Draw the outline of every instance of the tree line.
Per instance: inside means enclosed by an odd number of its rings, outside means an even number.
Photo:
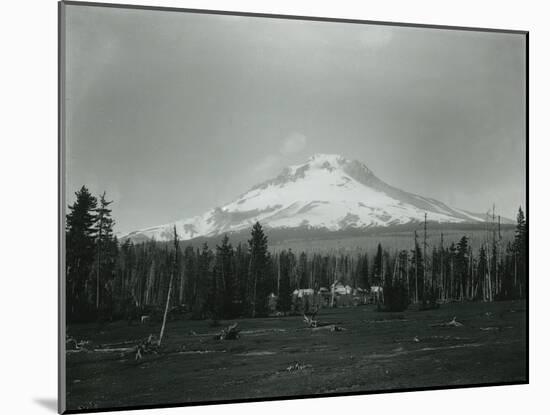
[[[383,286],[385,292],[400,290],[411,302],[480,300],[485,301],[522,298],[526,295],[527,225],[523,212],[519,209],[514,240],[503,247],[495,227],[488,231],[485,243],[474,253],[467,237],[445,246],[442,235],[440,245],[428,250],[415,234],[412,250],[392,251],[379,245],[371,257],[366,253],[318,253],[294,252],[288,249],[273,253],[268,250],[268,238],[259,222],[253,225],[249,241],[233,246],[226,234],[217,246],[209,247],[206,242],[199,247],[190,245],[180,248],[175,233],[176,243],[152,241],[134,243],[129,239],[118,241],[113,232],[114,222],[106,195],[93,196],[84,185],[76,194],[75,202],[69,207],[66,219],[66,272],[67,318],[69,322],[127,318],[131,313],[165,308],[182,308],[194,318],[228,318],[265,316],[269,312],[268,296],[275,295],[277,310],[284,312],[291,310],[293,290],[311,288],[317,291],[323,287],[328,289],[336,282],[368,291],[371,286]]]

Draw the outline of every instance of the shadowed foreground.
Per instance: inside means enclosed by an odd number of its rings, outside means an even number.
[[[137,362],[133,352],[124,350],[151,334],[158,335],[159,323],[132,326],[119,322],[102,326],[82,325],[68,328],[70,335],[76,339],[89,341],[85,348],[93,351],[68,351],[67,356],[67,406],[68,410],[257,398],[411,388],[527,381],[526,340],[526,302],[514,302],[446,304],[435,310],[421,312],[412,310],[401,313],[376,312],[374,306],[321,310],[317,317],[320,321],[339,325],[344,331],[332,331],[328,328],[308,329],[299,317],[293,317],[237,320],[242,331],[240,339],[220,341],[213,338],[220,328],[211,328],[208,321],[176,321],[168,323],[160,354],[147,355]],[[455,317],[462,327],[440,325]]]

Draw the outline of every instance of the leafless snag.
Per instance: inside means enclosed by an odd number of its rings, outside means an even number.
[[[178,262],[179,242],[179,238],[177,232],[175,224],[173,229],[174,239],[174,249],[175,251],[173,264],[172,268],[172,272],[170,273],[170,277],[168,290],[166,302],[163,319],[158,342],[159,347],[163,338],[169,307],[171,297],[172,287],[174,276],[178,270]]]

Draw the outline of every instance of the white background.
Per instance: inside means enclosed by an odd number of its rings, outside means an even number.
[[[55,0],[3,1],[0,14],[1,98],[0,139],[0,282],[0,364],[1,387],[0,412],[5,413],[54,413],[57,385],[57,143],[57,6]],[[539,413],[548,408],[549,380],[548,290],[550,277],[544,267],[547,236],[549,232],[545,209],[550,203],[547,183],[549,138],[547,102],[548,98],[550,34],[549,16],[542,1],[421,0],[349,1],[250,0],[156,1],[139,0],[141,4],[389,21],[530,30],[530,242],[531,266],[530,385],[307,400],[157,410],[140,413],[233,414],[309,412],[323,413],[348,412],[427,414],[461,414],[485,411],[498,414]]]

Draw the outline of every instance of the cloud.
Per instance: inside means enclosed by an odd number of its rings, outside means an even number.
[[[280,159],[280,155],[268,155],[263,158],[257,163],[253,166],[252,170],[252,174],[256,176],[260,176],[261,177],[267,174],[271,174],[275,169],[279,167]]]
[[[272,175],[278,172],[282,168],[286,166],[291,158],[290,156],[296,155],[304,150],[307,144],[307,138],[304,134],[296,132],[292,132],[281,141],[277,152],[267,155],[261,159],[251,168],[252,175],[264,177]]]
[[[307,137],[301,133],[293,132],[288,136],[284,139],[281,147],[280,152],[282,155],[286,155],[298,153],[302,151],[306,147],[307,141]]]

